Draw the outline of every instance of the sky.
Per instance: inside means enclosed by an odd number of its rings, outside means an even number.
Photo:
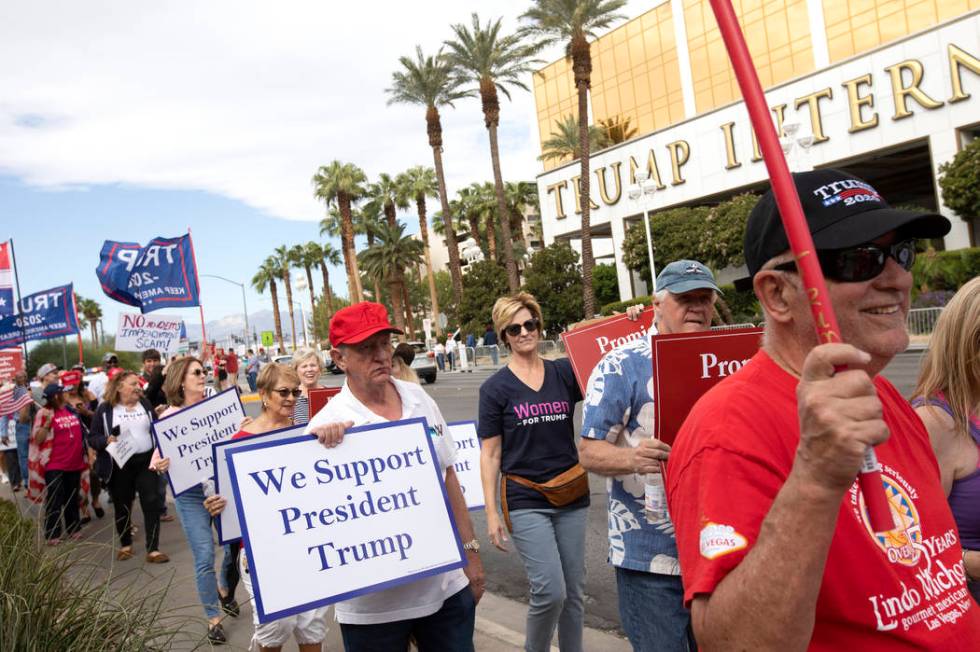
[[[386,92],[400,56],[413,54],[416,43],[432,54],[451,35],[450,24],[469,21],[474,10],[484,19],[503,15],[505,30],[514,30],[529,0],[393,2],[254,1],[82,2],[40,0],[6,5],[0,33],[0,239],[14,239],[21,289],[27,294],[73,281],[79,294],[101,302],[107,332],[114,332],[119,312],[132,310],[103,295],[94,272],[103,240],[144,242],[156,236],[177,236],[192,228],[200,274],[218,274],[247,284],[260,263],[277,246],[319,240],[318,223],[326,209],[312,197],[310,179],[318,167],[335,159],[359,165],[373,181],[381,171],[396,174],[413,165],[433,165],[421,106],[386,105]],[[449,191],[491,178],[488,140],[477,98],[443,110],[444,160]],[[532,179],[540,171],[533,94],[515,88],[510,103],[503,97],[499,136],[504,179]],[[220,280],[200,279],[206,320],[242,312],[240,289]],[[249,312],[271,308],[271,301],[247,288]],[[346,294],[343,269],[331,269],[333,290]],[[631,2],[623,13],[634,17],[658,3]],[[415,214],[401,214],[411,233],[418,230]],[[540,56],[547,63],[563,55],[555,47]],[[172,311],[198,323],[197,310]]]

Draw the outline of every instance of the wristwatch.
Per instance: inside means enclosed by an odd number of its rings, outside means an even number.
[[[472,541],[466,542],[462,546],[464,550],[479,553],[480,549],[480,544],[477,539],[473,539]]]

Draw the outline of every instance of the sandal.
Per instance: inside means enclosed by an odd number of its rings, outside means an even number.
[[[219,596],[219,598],[222,610],[228,615],[234,618],[240,617],[240,607],[233,595],[225,596]]]
[[[219,622],[210,626],[207,635],[207,640],[214,645],[220,645],[226,643],[227,639],[222,626]]]
[[[159,551],[154,551],[147,554],[144,560],[149,563],[167,563],[170,561],[169,557],[165,554]]]
[[[120,549],[117,553],[117,560],[124,561],[132,558],[133,556],[132,547],[126,547]]]

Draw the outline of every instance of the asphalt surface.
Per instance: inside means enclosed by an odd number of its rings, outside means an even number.
[[[613,569],[607,564],[607,528],[605,479],[590,474],[591,498],[586,543],[587,584],[586,589],[586,624],[591,627],[607,630],[620,631],[617,593]],[[479,387],[494,370],[486,367],[478,367],[471,373],[456,372],[439,374],[436,383],[423,385],[437,403],[447,421],[477,420]],[[525,602],[528,598],[526,577],[520,557],[513,549],[508,553],[499,552],[489,542],[484,514],[478,511],[471,513],[481,544],[481,554],[487,574],[487,589],[498,595]],[[923,350],[910,350],[897,356],[883,373],[906,397],[914,387]],[[323,383],[330,386],[340,386],[343,382],[343,376],[334,375],[323,377]],[[581,403],[576,408],[575,422],[577,434],[581,424]],[[258,409],[255,403],[249,405],[250,411]]]

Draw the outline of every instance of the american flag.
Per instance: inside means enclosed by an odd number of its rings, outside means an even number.
[[[6,384],[0,387],[0,416],[6,416],[14,414],[33,402],[29,391],[22,392],[19,398],[14,399],[14,385],[10,384]]]
[[[13,279],[13,273],[11,264],[10,247],[10,241],[0,242],[0,319],[13,314],[14,310]]]

